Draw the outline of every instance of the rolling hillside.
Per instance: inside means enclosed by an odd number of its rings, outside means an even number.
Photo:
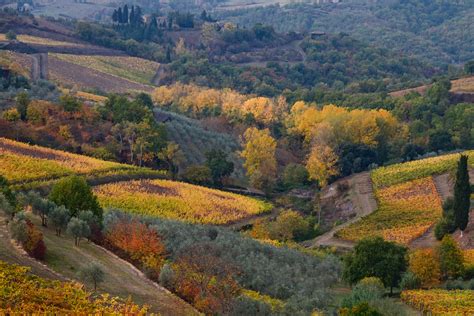
[[[0,174],[13,184],[21,188],[29,188],[36,187],[50,183],[60,178],[74,174],[84,176],[89,180],[93,182],[102,182],[113,179],[141,177],[163,177],[164,173],[159,171],[106,161],[42,147],[29,145],[25,143],[17,142],[4,138],[0,138],[0,159],[1,163]]]
[[[50,184],[58,179],[71,175],[83,175],[92,183],[106,183],[95,188],[96,193],[102,206],[120,208],[143,214],[200,223],[227,224],[264,212],[270,211],[271,205],[259,200],[239,195],[183,183],[163,180],[145,180],[150,178],[165,177],[165,173],[159,171],[111,162],[18,142],[0,138],[0,174],[18,188],[25,189],[34,188]],[[108,183],[130,179],[141,179],[134,181],[126,182]]]

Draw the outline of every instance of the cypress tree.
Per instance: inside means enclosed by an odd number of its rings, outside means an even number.
[[[140,25],[143,23],[142,14],[142,12],[140,6],[136,6],[135,9],[135,24]]]
[[[469,218],[470,200],[470,188],[468,168],[468,156],[464,155],[461,155],[458,165],[456,176],[456,180],[454,188],[454,203],[453,207],[455,219],[455,226],[461,230],[461,238],[463,233],[463,232],[467,226]]]
[[[127,24],[128,24],[129,20],[129,14],[128,5],[125,5],[123,9],[122,18],[122,23]]]
[[[112,15],[112,18],[113,22],[118,22],[118,12],[115,8]]]
[[[117,15],[117,19],[119,24],[123,23],[123,16],[122,9],[120,6],[118,9]]]
[[[130,13],[130,24],[134,26],[135,24],[135,7],[132,5]]]

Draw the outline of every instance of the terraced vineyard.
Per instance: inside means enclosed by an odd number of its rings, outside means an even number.
[[[377,189],[376,194],[379,204],[377,211],[345,228],[338,232],[337,236],[347,240],[356,241],[369,236],[381,236],[388,240],[406,244],[425,233],[441,216],[442,212],[442,203],[437,194],[436,188],[431,177],[425,178],[391,186],[386,188]]]
[[[29,268],[15,265],[10,265],[0,261],[0,287],[2,290],[0,294],[0,314],[72,314],[115,314],[142,315],[146,314],[146,310],[128,301],[124,301],[118,298],[105,295],[95,297],[90,293],[84,290],[81,284],[73,282],[67,282],[51,281],[29,274]]]
[[[445,155],[424,159],[412,161],[404,163],[396,164],[385,167],[378,168],[373,171],[371,175],[375,188],[385,187],[409,181],[447,172],[454,170],[459,159],[459,153],[453,154]],[[469,156],[469,163],[472,168],[474,165],[474,151],[463,152]]]
[[[378,204],[378,208],[375,212],[337,232],[336,236],[346,240],[355,241],[368,236],[381,236],[386,239],[406,244],[421,236],[442,216],[442,202],[437,191],[432,176],[455,170],[460,154],[450,154],[441,156],[413,161],[379,168],[372,171],[371,175]],[[474,166],[474,151],[467,151],[470,166]]]
[[[30,44],[34,44],[48,46],[64,46],[83,47],[84,45],[76,43],[61,41],[59,41],[47,38],[28,35],[17,35],[17,40],[24,43]],[[0,34],[0,41],[6,41],[6,35],[4,34]]]
[[[94,192],[98,197],[100,204],[104,207],[118,208],[142,215],[149,215],[171,219],[181,220],[194,223],[209,224],[227,224],[254,215],[269,211],[273,206],[263,201],[239,195],[184,183],[164,180],[134,180],[101,185],[94,188]]]
[[[51,54],[51,56],[64,61],[85,67],[114,76],[129,80],[130,81],[143,84],[150,84],[151,81],[160,65],[155,62],[135,57],[121,56],[110,56],[88,55],[55,54],[54,54]]]
[[[157,175],[161,174],[160,172],[138,167],[101,160],[93,158],[38,146],[34,146],[0,137],[0,174],[5,177],[13,184],[23,184],[28,183],[32,186],[39,185],[43,182],[74,174],[83,175],[90,179],[97,179],[111,176],[128,175]]]
[[[401,299],[406,303],[428,315],[474,315],[474,291],[470,290],[449,290],[434,289],[432,290],[415,290],[403,291],[401,294]]]

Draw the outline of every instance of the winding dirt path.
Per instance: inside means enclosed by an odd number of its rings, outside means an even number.
[[[348,181],[351,189],[350,190],[351,199],[357,212],[356,216],[348,221],[317,237],[315,239],[303,242],[303,245],[309,248],[313,248],[321,246],[327,247],[350,248],[354,247],[354,243],[349,241],[343,240],[335,237],[335,234],[342,229],[358,221],[362,218],[374,212],[377,208],[377,204],[373,190],[373,187],[369,172],[363,172],[342,180]],[[337,182],[328,188],[329,192],[336,189]]]

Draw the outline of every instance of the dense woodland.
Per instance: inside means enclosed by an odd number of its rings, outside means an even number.
[[[250,27],[256,23],[262,23],[273,26],[278,32],[287,32],[322,31],[330,33],[345,32],[360,40],[393,50],[408,53],[431,61],[436,64],[463,63],[473,58],[472,33],[468,31],[473,12],[473,4],[469,1],[432,1],[424,0],[394,1],[390,0],[374,1],[365,1],[354,0],[344,1],[337,5],[327,4],[318,5],[304,4],[279,5],[248,9],[222,11],[218,17],[228,19],[243,27]]]

